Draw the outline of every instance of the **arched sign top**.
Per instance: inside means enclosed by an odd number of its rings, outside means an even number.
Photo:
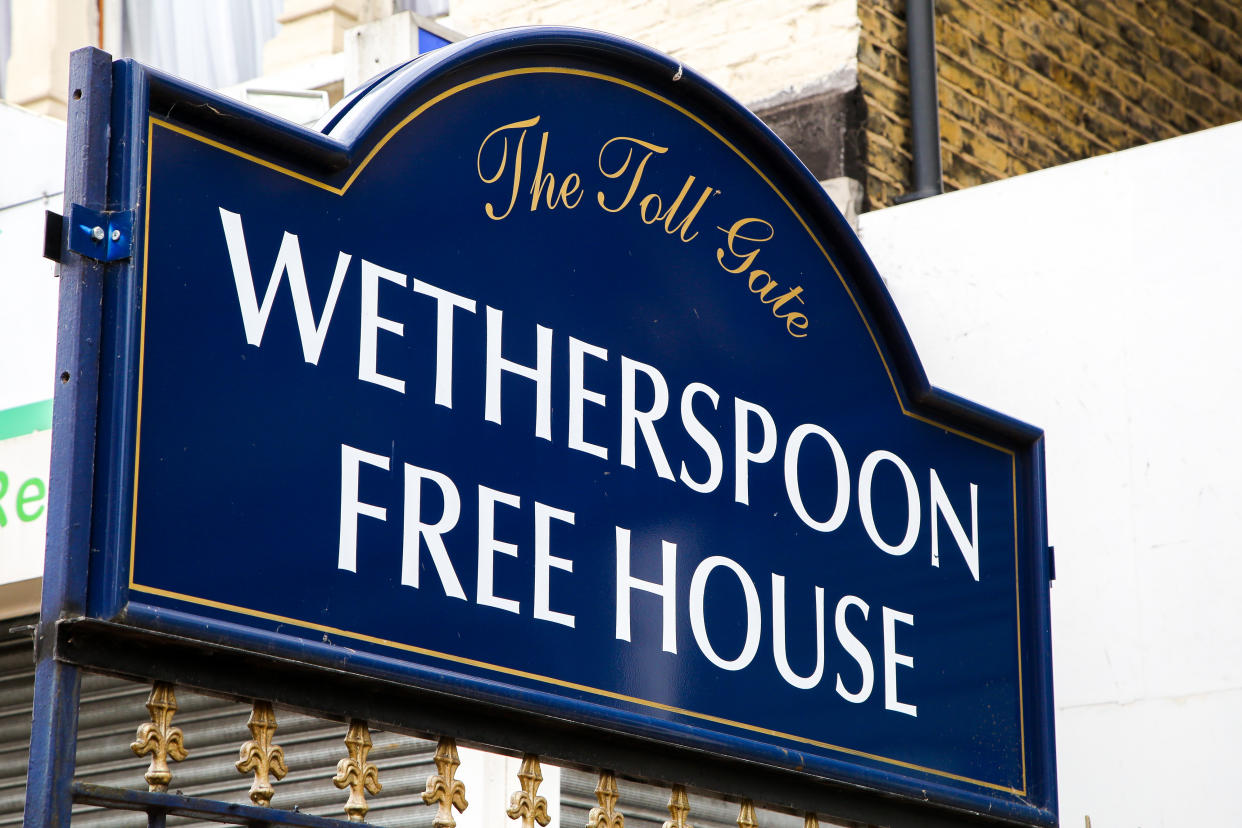
[[[337,161],[337,169],[310,176],[291,168],[285,171],[342,195],[396,134],[412,126],[414,120],[441,101],[479,85],[524,75],[574,75],[628,88],[678,112],[727,146],[773,190],[820,249],[829,267],[866,318],[902,409],[908,413],[906,400],[926,403],[927,413],[948,412],[946,419],[965,419],[967,432],[998,430],[1026,443],[1038,437],[1040,430],[931,388],[914,348],[887,291],[858,239],[818,183],[791,151],[755,114],[687,65],[634,41],[596,31],[564,27],[529,27],[488,34],[451,44],[380,74],[358,88],[323,118],[318,128],[339,144],[348,164]]]
[[[303,660],[540,717],[777,768],[794,775],[1038,825],[1054,821],[1040,431],[929,388],[896,309],[858,241],[806,169],[753,115],[685,66],[637,45],[598,33],[553,29],[508,31],[452,45],[378,78],[324,119],[325,136],[280,123],[129,62],[120,64],[122,129],[114,171],[136,219],[136,253],[111,297],[118,362],[106,366],[101,417],[114,443],[101,452],[96,534],[102,557],[91,613],[103,619]]]

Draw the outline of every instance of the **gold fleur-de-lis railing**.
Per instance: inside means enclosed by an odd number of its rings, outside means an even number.
[[[672,790],[667,807],[670,814],[671,819],[663,823],[663,828],[692,828],[686,820],[690,811],[690,806],[685,787],[681,785],[675,785]]]
[[[367,761],[367,756],[372,746],[372,742],[367,722],[350,718],[347,735],[344,740],[349,754],[348,758],[338,761],[337,772],[332,781],[340,790],[347,787],[351,790],[344,810],[350,821],[360,822],[364,820],[369,807],[365,798],[365,793],[377,794],[382,788],[378,778],[378,768]]]
[[[594,793],[599,804],[588,812],[587,828],[624,828],[624,816],[616,810],[616,805],[619,799],[619,792],[614,772],[609,771],[601,771]]]
[[[273,706],[269,702],[255,701],[247,725],[252,738],[240,747],[240,757],[234,766],[243,774],[253,772],[255,777],[249,792],[250,799],[257,805],[268,807],[275,792],[269,777],[283,779],[287,773],[283,749],[272,742],[277,726]]]
[[[422,796],[424,802],[429,805],[437,805],[438,809],[433,821],[434,828],[455,828],[456,824],[452,811],[454,806],[459,813],[465,811],[468,806],[465,794],[465,786],[463,782],[454,778],[456,770],[460,762],[455,740],[447,737],[442,737],[439,741],[434,758],[436,773],[427,780],[426,789]]]
[[[146,704],[150,720],[139,728],[136,740],[129,746],[137,756],[152,755],[145,777],[151,792],[167,792],[172,776],[167,761],[182,761],[187,757],[182,730],[170,722],[179,708],[172,684],[155,681]],[[274,791],[272,779],[282,780],[288,772],[284,750],[273,741],[278,726],[272,703],[255,700],[247,725],[251,739],[242,743],[235,767],[241,774],[254,773],[249,799],[258,806],[270,809]],[[370,807],[365,796],[381,792],[378,767],[367,759],[374,744],[366,720],[350,719],[344,741],[349,755],[338,762],[333,782],[338,789],[350,788],[344,811],[350,822],[364,822]],[[422,802],[437,809],[432,821],[433,828],[457,828],[454,810],[461,814],[468,807],[465,783],[455,777],[461,762],[455,738],[440,736],[433,760],[436,772],[426,779]],[[538,792],[544,778],[538,756],[525,753],[517,775],[520,789],[512,793],[506,813],[510,820],[521,820],[521,828],[550,825],[548,800]],[[594,792],[598,804],[589,811],[585,828],[625,828],[625,817],[617,808],[620,797],[615,772],[601,769]],[[684,785],[674,784],[667,805],[670,817],[661,828],[694,828],[689,822],[690,802]],[[739,799],[737,828],[759,828],[755,805],[751,799]],[[821,828],[816,813],[804,813],[804,828]]]
[[[743,800],[740,804],[737,825],[741,828],[758,828],[758,823],[754,806],[752,800]]]
[[[510,819],[521,819],[523,828],[533,828],[535,821],[541,826],[547,826],[550,821],[546,798],[537,794],[538,789],[543,779],[540,765],[537,757],[532,754],[525,754],[518,775],[521,790],[512,793],[510,806],[506,812]]]
[[[168,765],[168,760],[181,761],[187,757],[182,730],[172,725],[171,721],[178,708],[173,685],[158,681],[154,683],[146,705],[151,720],[139,727],[135,741],[129,747],[139,757],[151,753],[150,766],[144,777],[151,792],[167,792],[173,774]]]

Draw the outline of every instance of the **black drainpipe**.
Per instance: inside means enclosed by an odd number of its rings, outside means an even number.
[[[897,203],[903,203],[943,193],[938,116],[937,76],[934,19],[934,0],[907,0],[906,9],[907,35],[907,51],[910,83],[911,129],[913,161],[913,191],[897,199]]]

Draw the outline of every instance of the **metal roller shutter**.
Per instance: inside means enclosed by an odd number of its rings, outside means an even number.
[[[250,738],[246,725],[251,707],[182,691],[178,693],[179,709],[173,722],[184,731],[188,758],[173,765],[173,790],[189,795],[247,804],[251,776],[238,773],[234,766],[240,745]],[[145,702],[149,687],[91,675],[83,680],[76,777],[82,781],[118,787],[142,788],[146,762],[134,756],[128,746],[138,726],[146,720]],[[337,761],[345,756],[345,725],[278,710],[276,742],[283,747],[289,774],[277,784],[272,805],[325,816],[341,817],[345,795],[331,784]],[[421,794],[426,777],[432,772],[433,742],[372,730],[373,747],[369,758],[381,768],[382,793],[369,799],[368,821],[395,828],[428,828],[434,811],[422,805]],[[86,828],[114,828],[135,824],[135,815],[84,808],[73,822]]]
[[[0,620],[0,828],[20,827],[24,800],[34,676],[31,640],[28,636],[13,640],[4,641],[6,629],[24,622],[17,620]]]
[[[87,783],[142,789],[147,759],[135,757],[128,747],[139,725],[148,719],[144,705],[150,688],[145,685],[89,674],[83,676],[76,778]],[[174,765],[172,791],[246,804],[252,776],[239,774],[234,767],[241,744],[251,737],[246,727],[250,706],[180,691],[174,724],[184,731],[188,758]],[[338,760],[344,757],[345,725],[278,710],[277,743],[284,748],[289,774],[277,784],[273,805],[325,816],[341,817],[345,794],[331,784]],[[34,668],[29,637],[0,644],[0,828],[21,826],[33,693]],[[368,798],[371,808],[367,820],[394,828],[430,828],[434,811],[420,800],[426,778],[433,773],[434,742],[373,730],[371,760],[381,768],[382,793]],[[75,809],[73,824],[85,828],[116,828],[146,824],[145,815],[84,807]],[[168,824],[189,824],[171,819]]]
[[[670,788],[618,779],[619,797],[617,808],[624,815],[626,828],[660,828],[669,817],[667,806],[670,796]],[[598,778],[596,774],[566,769],[561,774],[561,814],[562,826],[574,828],[587,825],[588,811],[598,804],[594,793]],[[739,804],[691,792],[688,822],[695,828],[736,828]],[[757,819],[761,828],[803,828],[803,818],[756,807]],[[826,828],[830,828],[830,823],[821,823]]]

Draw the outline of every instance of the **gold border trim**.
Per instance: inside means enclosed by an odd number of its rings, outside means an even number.
[[[130,590],[293,625],[579,691],[817,747],[1024,797],[1027,791],[1020,605],[1019,553],[1016,488],[1016,452],[906,409],[878,338],[839,268],[800,213],[759,167],[714,128],[689,111],[657,93],[620,78],[592,71],[563,67],[545,66],[520,68],[489,74],[457,85],[428,100],[391,128],[363,159],[341,187],[335,187],[158,118],[148,116],[147,157],[138,376],[134,460],[134,484],[129,575]],[[292,618],[138,584],[133,578],[136,543],[148,263],[153,139],[155,125],[342,197],[385,145],[422,113],[457,93],[498,79],[533,74],[559,74],[586,77],[631,89],[677,111],[711,134],[751,168],[786,206],[828,262],[870,336],[902,414],[936,428],[1009,455],[1012,467],[1014,550],[1020,740],[1022,789],[1010,787],[800,736],[520,670]]]

